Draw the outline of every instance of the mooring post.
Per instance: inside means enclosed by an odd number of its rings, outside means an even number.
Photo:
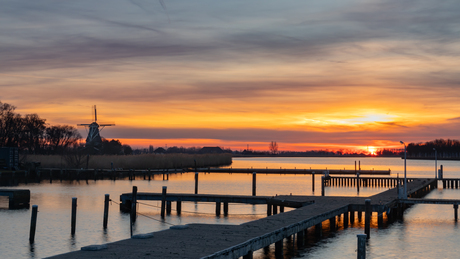
[[[104,207],[103,224],[103,228],[106,229],[108,224],[108,220],[109,206],[110,196],[109,194],[105,194]]]
[[[311,191],[314,192],[315,192],[315,174],[314,170],[311,174]]]
[[[253,172],[252,183],[252,196],[256,196],[256,172]]]
[[[71,235],[73,235],[75,234],[76,222],[77,203],[77,198],[73,196],[72,201],[71,219]]]
[[[455,204],[453,205],[454,209],[454,218],[457,223],[458,219],[458,204]]]
[[[360,190],[360,184],[359,171],[356,175],[357,190],[358,194]]]
[[[365,259],[366,257],[366,243],[367,235],[365,234],[359,234],[357,235],[358,241],[357,258],[360,259]]]
[[[370,237],[370,224],[372,213],[371,201],[370,199],[366,199],[365,202],[365,234],[367,235],[367,239],[371,238]]]
[[[198,172],[195,172],[195,194],[198,194]]]
[[[137,186],[133,186],[132,192],[131,209],[131,218],[133,224],[136,220],[137,212],[136,213],[137,203]]]
[[[38,205],[33,205],[32,208],[31,220],[30,229],[29,239],[30,243],[34,243],[36,227],[37,217],[38,209]]]
[[[162,193],[161,210],[161,218],[163,218],[164,220],[165,214],[166,198],[167,190],[167,186],[163,186],[162,189]]]
[[[323,175],[321,178],[321,196],[325,196],[324,180],[325,178]]]

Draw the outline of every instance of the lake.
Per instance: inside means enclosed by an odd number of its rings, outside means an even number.
[[[170,176],[168,181],[163,181],[161,175],[151,180],[110,180],[61,182],[57,181],[26,184],[8,188],[31,189],[31,204],[37,204],[39,209],[35,242],[32,246],[28,243],[31,209],[7,210],[7,199],[0,196],[0,254],[0,258],[40,258],[77,250],[86,245],[112,242],[130,237],[129,214],[119,212],[119,195],[131,191],[133,186],[137,186],[140,192],[161,192],[162,186],[167,186],[170,193],[194,193],[194,174],[183,173]],[[388,225],[381,229],[372,229],[367,249],[368,258],[411,258],[432,257],[457,258],[460,250],[456,243],[460,231],[453,217],[452,205],[415,205],[406,211],[403,222],[398,222]],[[140,201],[138,218],[134,227],[134,233],[145,233],[167,229],[173,224],[201,223],[218,224],[239,224],[266,216],[266,205],[240,205],[230,204],[228,217],[215,217],[215,204],[183,202],[181,216],[177,216],[174,211],[161,222],[160,216],[159,202]],[[360,161],[361,169],[392,170],[392,176],[404,177],[404,160],[397,158],[350,158],[346,157],[330,158],[234,158],[232,168],[272,168],[323,169],[354,169],[354,163]],[[297,258],[347,258],[356,257],[356,234],[364,233],[361,225],[326,234],[324,238],[310,241],[304,250],[293,252]],[[320,177],[316,177],[316,193],[312,192],[310,175],[271,175],[257,174],[257,195],[266,195],[271,196],[283,194],[304,195],[320,195]],[[199,193],[252,195],[252,174],[209,174],[199,173]],[[434,161],[424,160],[407,160],[407,177],[434,177],[435,171]],[[361,188],[359,193],[352,187],[326,188],[326,195],[367,196],[386,190],[388,188]],[[438,161],[438,165],[444,165],[444,177],[460,178],[460,161]],[[430,193],[426,198],[460,199],[460,191],[439,189]],[[77,197],[78,205],[76,235],[70,236],[71,197]],[[110,206],[108,230],[102,229],[104,195],[108,193],[113,201]],[[256,251],[254,258],[272,258],[273,254],[266,255],[261,251]]]

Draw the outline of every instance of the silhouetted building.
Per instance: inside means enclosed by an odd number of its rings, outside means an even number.
[[[217,154],[224,153],[224,151],[219,147],[204,147],[198,152],[201,154],[210,154],[208,153]]]

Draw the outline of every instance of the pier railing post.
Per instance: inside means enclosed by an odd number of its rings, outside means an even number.
[[[367,235],[365,234],[359,234],[357,235],[358,241],[357,258],[360,259],[365,259],[366,257],[366,243]]]
[[[29,239],[30,243],[34,243],[36,227],[37,217],[38,209],[38,205],[33,205],[32,208],[31,220],[30,229]]]
[[[105,194],[104,207],[103,224],[103,228],[106,229],[108,224],[108,220],[109,206],[110,196],[109,194]]]
[[[165,215],[166,198],[167,190],[167,186],[163,186],[162,189],[162,193],[161,210],[161,218],[164,219]]]
[[[256,196],[256,172],[253,172],[252,183],[252,196]]]
[[[371,200],[370,199],[366,199],[365,202],[365,234],[367,235],[367,239],[371,238],[370,237],[370,222],[372,214]]]
[[[77,204],[77,198],[73,196],[72,201],[71,219],[71,235],[75,235],[76,224],[76,220]]]

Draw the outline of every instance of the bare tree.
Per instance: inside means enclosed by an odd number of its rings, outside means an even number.
[[[278,145],[275,141],[271,141],[271,143],[269,145],[269,149],[272,154],[276,154],[278,151]]]
[[[49,144],[50,151],[59,153],[62,152],[69,147],[77,143],[81,136],[77,130],[77,129],[72,126],[66,125],[58,125],[56,126],[52,126],[46,129],[46,135],[45,135],[48,146]]]

